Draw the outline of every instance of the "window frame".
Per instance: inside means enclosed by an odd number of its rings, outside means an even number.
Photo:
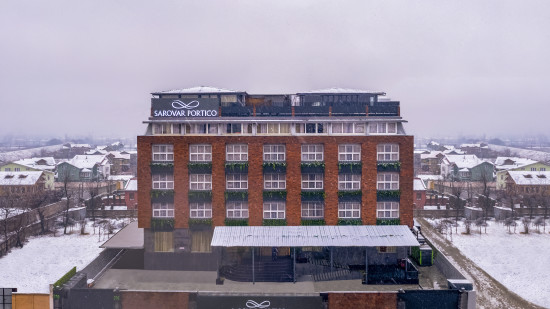
[[[263,178],[264,186],[264,190],[286,190],[286,173],[265,173]],[[273,179],[274,176],[277,176],[277,179]],[[270,187],[267,186],[268,183],[270,183]],[[276,184],[276,187],[273,186],[273,184]]]
[[[324,202],[320,201],[302,201],[301,204],[301,218],[306,219],[317,219],[324,218]]]
[[[175,212],[173,203],[163,202],[156,202],[152,203],[152,217],[155,218],[174,218]],[[163,211],[165,211],[165,215],[161,215]]]
[[[266,162],[282,162],[286,161],[286,145],[284,144],[267,144],[263,145],[263,161]],[[282,147],[282,152],[280,151],[279,147]],[[275,159],[273,159],[273,156],[275,156]],[[267,147],[267,152],[266,150]],[[282,160],[281,158],[282,155]]]
[[[226,176],[226,190],[248,190],[248,174],[246,173],[227,173]]]
[[[324,145],[322,144],[302,144],[301,147],[301,161],[304,162],[320,162],[324,161]],[[313,159],[310,158],[313,157]]]
[[[226,218],[229,219],[248,219],[249,217],[249,206],[247,201],[227,201],[226,204]],[[238,216],[234,215],[238,213],[239,214]]]
[[[282,201],[264,201],[263,204],[263,209],[262,211],[263,215],[263,219],[279,219],[281,220],[286,219],[286,202]],[[266,214],[276,214],[275,218],[271,216],[267,217],[266,218]],[[273,206],[276,206],[276,209],[273,209]],[[270,207],[266,210],[266,206]],[[282,213],[282,217],[278,216]],[[280,206],[282,206],[282,210],[281,211]]]
[[[353,201],[342,201],[338,203],[338,218],[341,219],[360,219],[361,217],[361,202]],[[357,206],[357,209],[355,209],[355,206]],[[355,215],[355,212],[357,212],[357,215]],[[351,206],[351,208],[348,207]]]
[[[361,144],[339,144],[338,147],[338,160],[341,162],[360,162],[361,160]],[[349,147],[353,148],[350,150],[347,148]],[[351,156],[351,159],[348,159],[348,156]]]
[[[343,123],[332,123],[331,128],[331,133],[334,134],[344,134],[342,135],[351,134],[365,134],[367,125],[363,122],[345,122]],[[340,129],[335,130],[335,128],[337,128],[340,127]],[[339,131],[341,132],[336,132]]]
[[[152,148],[152,160],[158,162],[173,162],[174,160],[174,149],[173,144],[153,144],[151,150]]]
[[[391,143],[385,143],[383,144],[378,144],[377,147],[377,161],[399,161],[399,144]],[[390,147],[389,151],[388,151],[387,147]]]
[[[211,219],[212,217],[212,202],[204,201],[202,202],[190,202],[189,205],[189,218],[194,219]],[[198,215],[202,212],[202,216]]]
[[[387,172],[382,172],[377,174],[377,182],[376,186],[377,190],[382,191],[395,190],[399,190],[399,173]],[[387,177],[391,177],[388,180]]]
[[[210,144],[190,144],[189,147],[189,161],[192,162],[212,162],[212,145]],[[203,152],[199,151],[201,147],[203,148]],[[208,151],[209,148],[209,153]]]
[[[302,173],[301,176],[301,189],[304,190],[323,190],[324,184],[324,174],[320,173]],[[316,186],[320,183],[320,187]],[[311,184],[313,184],[313,187],[311,187]],[[313,179],[310,178],[315,178]]]
[[[377,202],[376,211],[376,218],[381,219],[398,219],[399,217],[399,202],[393,201],[384,201],[382,202]]]
[[[152,189],[157,190],[170,190],[174,189],[174,178],[172,173],[159,173],[157,174],[153,174],[152,177]]]
[[[248,145],[246,144],[226,144],[226,161],[233,162],[243,162],[248,161]],[[235,151],[237,146],[239,147],[239,151]],[[245,149],[245,151],[242,150]],[[229,157],[232,156],[231,158]]]
[[[338,177],[338,190],[341,191],[357,191],[361,190],[361,174],[357,174],[345,173],[343,174],[339,174]]]
[[[194,191],[208,191],[212,190],[212,174],[191,173],[193,174],[189,174],[189,190]],[[195,188],[192,187],[195,185]]]

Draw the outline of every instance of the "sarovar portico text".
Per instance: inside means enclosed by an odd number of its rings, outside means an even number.
[[[394,264],[407,256],[409,229],[413,224],[413,136],[406,134],[399,102],[388,98],[384,92],[335,88],[289,94],[258,94],[208,87],[197,87],[152,93],[150,117],[145,135],[138,136],[139,227],[144,228],[144,269],[205,270],[218,270],[221,276],[238,281],[294,281],[304,270],[291,262],[294,258],[299,262],[314,254],[328,254],[327,247],[331,246],[331,261],[349,265]],[[290,268],[276,274],[256,268],[254,272],[239,273],[238,266],[249,262],[251,256],[257,261],[288,262]],[[350,233],[349,238],[358,241],[323,244],[307,237],[305,233],[316,233],[315,229],[328,233]],[[365,232],[378,233],[381,240],[385,234],[403,234],[403,238],[395,242],[365,242],[363,232],[350,226],[362,227]],[[259,235],[244,237],[242,233],[264,233],[266,229],[284,238],[294,232],[294,242],[280,242],[273,238],[260,239]],[[223,245],[230,239],[234,240],[231,246]]]

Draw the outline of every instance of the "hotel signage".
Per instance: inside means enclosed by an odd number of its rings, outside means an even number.
[[[253,296],[205,295],[201,295],[199,294],[197,298],[197,309],[209,308],[230,309],[310,309],[308,308],[315,309],[322,308],[322,300],[320,296]]]
[[[152,116],[155,117],[215,117],[219,116],[218,112],[219,108],[219,103],[218,99],[212,98],[181,99],[166,99],[162,98],[160,99],[152,99]]]

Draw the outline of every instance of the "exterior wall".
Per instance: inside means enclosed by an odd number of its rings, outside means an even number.
[[[54,188],[54,184],[55,180],[54,177],[54,173],[50,171],[46,171],[14,163],[9,163],[0,167],[0,171],[6,171],[7,168],[11,171],[15,171],[15,168],[20,168],[20,171],[43,171],[44,175],[45,187],[48,190],[53,190]]]
[[[417,209],[423,209],[426,204],[426,190],[422,190],[420,191],[414,191],[413,195],[414,203],[414,208]],[[418,196],[420,193],[420,198],[418,198]]]
[[[515,168],[507,170],[501,170],[496,173],[496,188],[500,190],[502,190],[506,189],[506,172],[509,171],[532,171],[530,170],[534,169],[537,171],[550,171],[550,165],[539,162],[532,164],[518,168]]]
[[[360,308],[397,309],[397,292],[376,292],[370,293],[328,293],[328,309],[337,309]]]
[[[301,175],[300,144],[324,144],[325,171],[324,175],[325,207],[325,220],[328,225],[338,224],[337,204],[338,200],[338,144],[352,143],[361,145],[362,178],[361,176],[362,203],[361,216],[363,224],[372,225],[376,224],[376,179],[377,173],[376,146],[381,143],[395,143],[400,145],[400,223],[412,227],[413,221],[412,207],[413,203],[413,136],[392,135],[372,136],[205,136],[189,135],[185,136],[138,136],[138,143],[138,198],[140,202],[138,213],[139,227],[149,228],[152,214],[150,193],[152,186],[150,164],[152,160],[152,144],[174,144],[174,182],[175,228],[187,228],[189,216],[188,190],[188,173],[187,164],[189,160],[188,150],[190,144],[211,144],[213,153],[212,170],[212,188],[213,226],[225,225],[225,145],[241,143],[249,144],[249,170],[248,175],[249,191],[249,225],[262,225],[263,192],[262,144],[286,144],[286,162],[287,186],[286,215],[287,225],[301,225]]]
[[[59,164],[57,167],[57,171],[58,177],[57,181],[62,182],[64,181],[66,176],[68,177],[69,181],[74,182],[76,182],[81,181],[80,176],[80,169],[70,164],[64,162],[64,163]]]
[[[125,191],[125,205],[126,205],[128,210],[133,209],[137,209],[138,201],[138,192],[136,191]],[[133,193],[133,197],[131,196]]]
[[[12,299],[13,309],[35,309],[50,308],[50,294],[13,294]]]
[[[483,181],[481,180],[485,179],[488,181],[493,181],[494,167],[493,165],[487,162],[485,162],[481,164],[474,167],[470,170],[471,174],[471,180],[474,181]]]

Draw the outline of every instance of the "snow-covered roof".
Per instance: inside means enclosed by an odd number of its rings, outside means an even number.
[[[170,90],[155,92],[152,94],[181,94],[186,93],[184,94],[205,93],[234,93],[245,92],[243,91],[238,91],[226,89],[207,86],[197,86],[199,87],[194,87]]]
[[[130,175],[109,175],[107,178],[107,180],[118,181],[128,181],[136,176]]]
[[[385,93],[384,92],[368,90],[353,89],[333,87],[334,88],[330,88],[314,90],[304,92],[300,92],[300,94],[354,94],[358,93],[371,94],[385,95]]]
[[[101,165],[105,160],[105,155],[77,155],[70,160],[69,159],[68,163],[78,168],[85,168],[92,169],[96,164],[100,164]]]
[[[426,187],[424,181],[421,181],[423,180],[419,178],[415,178],[413,182],[413,190],[416,191],[425,191],[426,189]]]
[[[431,151],[428,153],[422,153],[421,155],[421,159],[433,159],[437,158],[438,154],[439,155],[443,153],[439,151]]]
[[[508,171],[509,177],[518,185],[550,185],[550,171],[539,171],[535,172],[519,171]]]
[[[132,179],[127,182],[127,183],[124,190],[129,191],[137,191],[137,179]]]
[[[43,173],[43,171],[28,171],[12,172],[8,172],[2,171],[0,174],[0,185],[7,186],[31,185],[34,185],[39,180]]]
[[[506,170],[510,169],[517,168],[537,163],[539,162],[537,161],[525,158],[515,157],[497,157],[494,163],[497,168],[501,170]],[[513,163],[511,164],[505,164],[507,163]]]
[[[460,148],[488,148],[488,146],[487,145],[483,145],[479,143],[475,144],[462,144],[461,143]]]
[[[95,148],[97,149],[88,150],[90,151],[85,152],[85,154],[90,155],[102,154],[106,154],[109,152],[101,149]]]
[[[91,144],[76,144],[72,143],[71,142],[70,147],[75,148],[93,148],[89,145]]]
[[[36,157],[34,158],[18,160],[12,163],[17,164],[31,168],[49,171],[51,171],[56,168],[55,167],[55,159],[52,157]]]
[[[114,158],[121,159],[125,159],[129,160],[130,158],[130,154],[125,152],[126,153],[124,153],[117,151],[111,151],[107,153],[110,154],[112,154]]]
[[[486,161],[484,161],[480,159],[475,155],[446,155],[446,159],[452,164],[453,162],[457,166],[459,170],[465,168],[472,168]]]
[[[427,144],[430,145],[434,145],[439,146],[440,144],[439,143],[434,141],[431,141]]]
[[[87,168],[84,168],[80,171],[83,172],[90,172],[93,171]]]
[[[419,178],[424,181],[433,180],[443,180],[443,176],[441,175],[423,174],[422,175],[418,175],[415,177]]]

